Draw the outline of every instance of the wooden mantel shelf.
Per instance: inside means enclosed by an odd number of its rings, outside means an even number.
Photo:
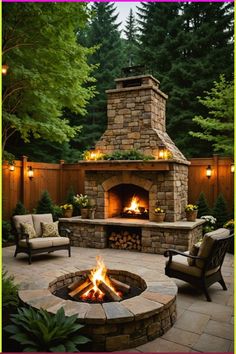
[[[106,171],[113,170],[127,170],[154,171],[168,171],[172,168],[170,166],[172,162],[177,162],[172,160],[158,161],[152,161],[154,160],[149,161],[137,160],[133,161],[127,160],[118,160],[106,161],[102,160],[104,161],[80,161],[79,164],[83,170],[87,171],[91,170],[95,170],[97,171],[102,170]]]

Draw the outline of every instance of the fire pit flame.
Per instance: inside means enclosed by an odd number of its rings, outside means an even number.
[[[113,287],[109,278],[106,274],[107,273],[107,269],[101,257],[97,255],[96,259],[97,263],[96,267],[92,269],[90,274],[88,276],[89,279],[93,285],[93,287],[88,289],[85,293],[80,296],[84,300],[88,299],[93,300],[102,301],[105,295],[105,294],[99,287],[99,286],[102,282],[104,284],[110,289],[118,296],[122,295],[121,294],[121,293],[116,291],[114,287]]]

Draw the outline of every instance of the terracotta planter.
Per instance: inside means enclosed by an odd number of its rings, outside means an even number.
[[[153,218],[153,222],[154,221],[159,223],[164,221],[165,217],[165,213],[155,213]]]
[[[81,218],[84,219],[88,219],[89,217],[89,209],[87,208],[81,208]]]
[[[196,210],[192,210],[194,211],[186,211],[186,217],[187,221],[191,221],[194,222],[196,220],[198,211]]]
[[[67,209],[69,210],[64,210],[63,215],[65,218],[71,218],[73,214],[73,209]]]

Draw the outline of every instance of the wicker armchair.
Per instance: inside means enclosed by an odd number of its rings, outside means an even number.
[[[169,257],[169,259],[166,263],[165,272],[167,276],[180,279],[187,282],[203,291],[208,301],[212,301],[207,290],[209,286],[216,282],[219,282],[224,290],[227,290],[224,280],[221,273],[221,269],[227,249],[234,236],[229,234],[229,230],[222,228],[208,233],[204,237],[198,252],[195,256],[188,252],[184,253],[171,249],[167,250],[164,254],[165,257]],[[186,259],[191,259],[194,264],[190,266]]]
[[[70,258],[71,255],[70,240],[69,236],[71,232],[70,230],[61,228],[59,229],[59,233],[61,237],[42,237],[42,232],[41,223],[52,223],[53,221],[52,214],[29,214],[25,215],[17,215],[13,216],[13,221],[16,231],[15,235],[16,241],[16,248],[15,252],[14,257],[16,257],[18,253],[24,253],[28,254],[28,261],[30,265],[32,261],[32,255],[48,252],[47,253],[55,252],[53,251],[66,249]],[[22,232],[21,224],[24,223],[32,225],[36,233],[36,237],[30,238],[28,234]]]

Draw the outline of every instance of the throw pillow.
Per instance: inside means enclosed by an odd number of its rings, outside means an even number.
[[[198,255],[200,245],[198,242],[197,244],[193,244],[189,252],[189,255],[196,256]],[[195,262],[196,260],[191,258],[187,258],[187,261],[190,266],[195,266]]]
[[[51,223],[45,223],[43,222],[41,223],[42,227],[42,237],[56,237],[60,236],[58,230],[58,221]]]
[[[29,236],[29,240],[30,239],[37,237],[35,230],[33,226],[34,225],[32,225],[28,223],[21,223],[21,230],[23,234],[27,234]]]

